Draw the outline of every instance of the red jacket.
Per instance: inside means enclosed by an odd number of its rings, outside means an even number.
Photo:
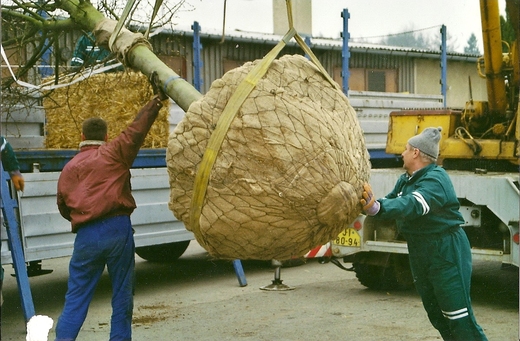
[[[146,136],[157,116],[162,104],[159,98],[155,97],[141,109],[134,120],[118,137],[107,143],[100,141],[83,141],[80,147],[80,152],[66,164],[61,173],[58,181],[57,198],[57,205],[62,216],[71,222],[72,232],[76,232],[81,224],[108,217],[119,215],[130,215],[136,207],[135,201],[131,193],[130,174],[130,169]]]

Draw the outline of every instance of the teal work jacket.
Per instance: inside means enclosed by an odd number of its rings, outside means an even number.
[[[10,173],[19,170],[20,168],[18,161],[12,148],[8,141],[2,136],[0,136],[0,145],[1,157],[0,155],[1,160],[4,170]]]
[[[433,163],[415,172],[411,177],[406,172],[400,176],[393,190],[383,198],[378,200],[380,204],[380,210],[376,216],[378,218],[396,220],[398,231],[404,235],[422,235],[442,233],[465,222],[459,210],[460,205],[451,181],[446,171],[441,167]]]

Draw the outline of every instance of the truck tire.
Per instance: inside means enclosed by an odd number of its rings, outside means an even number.
[[[366,287],[376,290],[384,290],[407,289],[413,286],[413,282],[411,272],[408,263],[408,259],[407,255],[381,253],[375,252],[357,254],[353,263],[353,267],[359,282]]]
[[[191,241],[185,241],[177,242],[155,245],[139,247],[136,248],[136,252],[138,256],[148,261],[153,262],[162,262],[160,263],[172,262],[176,260],[185,252],[189,245]]]

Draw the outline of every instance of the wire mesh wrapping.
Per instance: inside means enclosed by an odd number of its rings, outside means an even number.
[[[368,181],[370,165],[363,135],[354,110],[345,96],[328,82],[314,65],[303,57],[286,55],[273,62],[265,75],[242,104],[225,137],[210,175],[199,223],[200,228],[193,231],[199,243],[213,256],[226,259],[283,260],[301,256],[314,247],[332,239],[361,212],[359,201],[364,181]],[[169,207],[178,219],[184,222],[188,230],[192,230],[190,215],[195,176],[211,135],[223,110],[237,87],[258,60],[230,71],[213,83],[208,93],[200,100],[192,103],[186,115],[169,137],[166,157],[171,190]]]

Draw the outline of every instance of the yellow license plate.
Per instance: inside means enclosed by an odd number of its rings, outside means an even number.
[[[353,228],[346,228],[341,232],[333,242],[333,243],[337,245],[348,246],[356,247],[360,246],[361,240],[359,233]]]

